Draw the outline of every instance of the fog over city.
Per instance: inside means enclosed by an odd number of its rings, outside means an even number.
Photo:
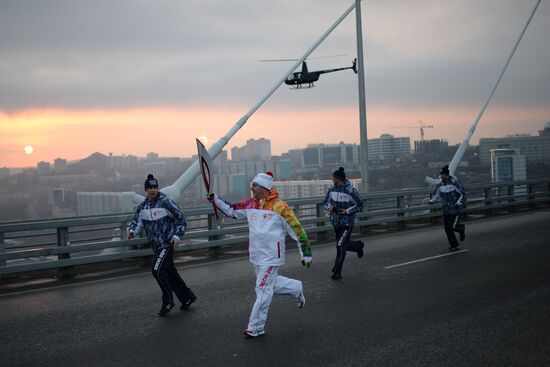
[[[123,1],[82,2],[51,0],[0,3],[0,30],[3,36],[0,53],[0,134],[5,138],[0,151],[0,167],[33,167],[40,161],[52,162],[60,156],[70,161],[84,158],[94,152],[144,156],[152,150],[163,156],[190,157],[194,151],[193,139],[204,134],[215,142],[291,67],[288,62],[262,63],[261,59],[298,58],[353,2],[321,1],[271,1],[241,0],[229,2],[178,1],[168,0],[158,3]],[[426,138],[447,140],[451,144],[459,143],[476,116],[536,2],[532,1],[494,0],[479,2],[471,0],[459,1],[416,0],[404,2],[366,2],[362,3],[368,135],[372,139],[385,133],[419,139],[419,129],[405,128],[423,121],[435,126],[426,132]],[[314,88],[294,91],[283,85],[234,138],[233,145],[244,145],[248,139],[270,138],[274,155],[312,143],[358,143],[357,78],[351,70],[322,75]],[[550,28],[550,7],[543,1],[472,140],[516,134],[536,134],[550,118],[550,72],[547,66],[550,50],[546,37]],[[356,56],[355,19],[353,11],[313,54],[307,64],[311,70],[350,66]],[[33,147],[32,153],[26,153],[25,147]],[[346,56],[315,59],[332,55]]]

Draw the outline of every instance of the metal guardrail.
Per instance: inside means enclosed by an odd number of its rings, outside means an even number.
[[[153,254],[145,237],[125,241],[126,226],[134,213],[23,221],[0,222],[0,275],[47,269],[58,269],[60,277],[67,274],[74,275],[74,266],[115,260],[142,258]],[[428,223],[441,215],[441,206],[428,206],[422,201],[434,191],[428,188],[360,194],[365,203],[365,210],[358,214],[355,227],[362,233],[377,225],[401,229],[412,223]],[[548,206],[550,202],[550,180],[538,181],[526,181],[481,185],[468,187],[469,197],[464,215],[475,214],[489,215],[500,210],[512,211],[519,206],[534,208],[540,205]],[[245,222],[224,218],[223,228],[215,228],[211,206],[184,209],[190,227],[176,252],[209,249],[209,254],[215,255],[224,247],[248,242],[248,227]],[[318,240],[326,238],[333,228],[325,215],[322,203],[323,197],[287,200],[297,214],[309,235]],[[105,239],[113,236],[112,232],[118,232],[118,238]]]

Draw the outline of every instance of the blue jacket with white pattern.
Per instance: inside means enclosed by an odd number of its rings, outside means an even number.
[[[447,181],[440,180],[442,181],[438,184],[437,184],[431,198],[431,203],[436,203],[440,197],[443,202],[443,215],[457,215],[461,213],[461,208],[466,202],[468,195],[460,181],[455,176],[449,176]]]
[[[150,245],[155,252],[165,248],[169,248],[171,245],[170,241],[175,237],[181,239],[185,233],[186,227],[186,220],[184,215],[181,210],[175,202],[160,191],[155,199],[150,201],[146,198],[138,207],[134,216],[128,227],[129,232],[137,234],[144,230],[149,240]]]
[[[356,217],[356,213],[363,210],[363,203],[359,196],[358,192],[352,185],[350,181],[346,179],[343,185],[338,186],[334,185],[329,188],[324,201],[325,210],[329,213],[331,223],[335,227],[349,227],[353,226]],[[348,215],[343,215],[339,214],[340,209],[346,209]]]

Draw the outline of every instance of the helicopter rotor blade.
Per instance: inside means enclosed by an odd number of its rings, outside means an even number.
[[[296,61],[299,59],[292,58],[288,58],[286,59],[263,59],[258,61],[263,62],[270,62],[289,61]],[[347,56],[347,54],[340,54],[336,55],[320,56],[318,57],[306,58],[306,60],[325,59],[324,58],[340,57]]]
[[[258,60],[261,62],[271,62],[288,61],[296,61],[299,59],[264,59],[262,60]]]
[[[336,54],[338,55],[333,55],[323,56],[308,58],[307,60],[321,59],[328,58],[338,57],[349,56],[346,54]]]

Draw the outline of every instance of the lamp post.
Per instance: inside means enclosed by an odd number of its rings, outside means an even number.
[[[362,22],[361,19],[361,0],[355,0],[356,24],[357,54],[358,86],[359,110],[360,136],[360,155],[359,159],[360,163],[362,190],[364,192],[368,192],[369,187],[368,180],[368,148],[366,112],[365,93],[364,65],[363,60]]]

